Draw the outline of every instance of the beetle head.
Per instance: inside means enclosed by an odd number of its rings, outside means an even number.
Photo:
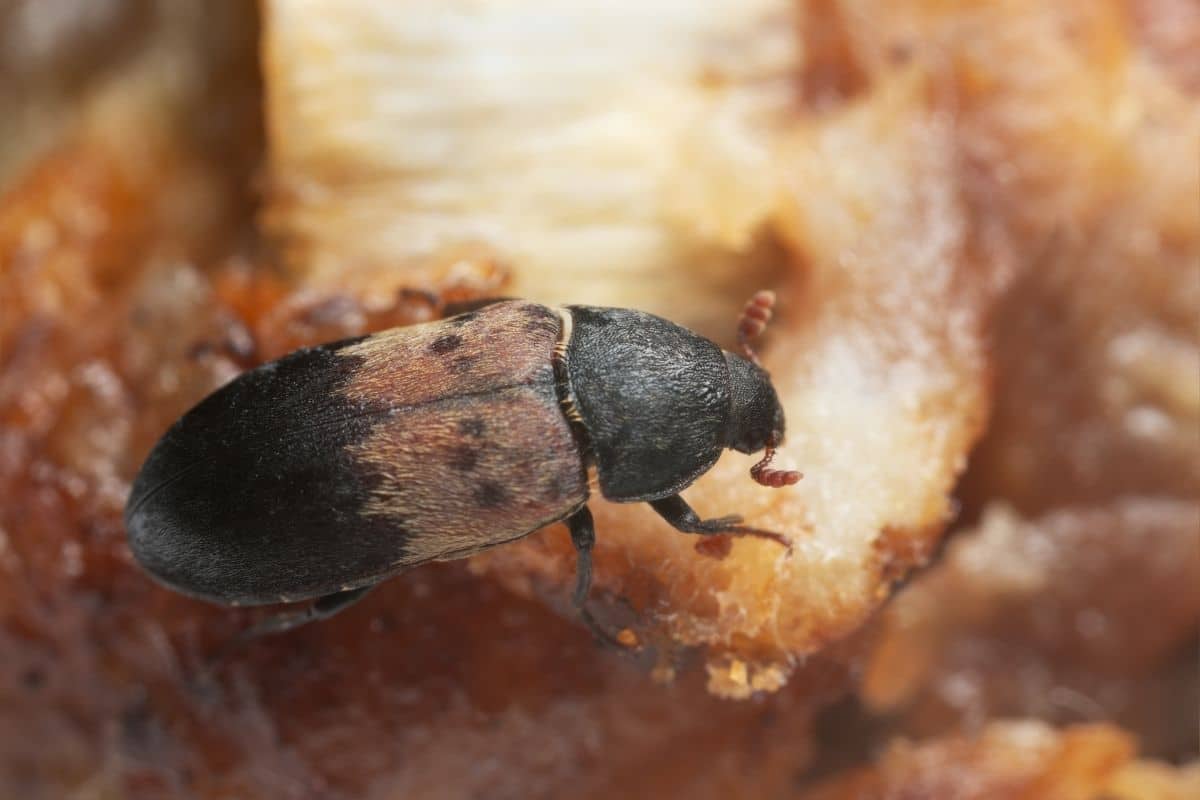
[[[783,411],[769,376],[764,370],[739,356],[727,353],[726,358],[730,368],[731,390],[731,411],[726,446],[746,454],[757,452],[768,446],[777,446],[783,439],[785,427]]]
[[[785,431],[784,413],[768,373],[760,367],[737,355],[725,353],[730,370],[731,390],[730,417],[725,446],[746,454],[765,450],[764,458],[751,469],[751,475],[759,483],[776,488],[796,483],[801,477],[799,472],[774,470],[768,467],[777,447],[782,443]]]

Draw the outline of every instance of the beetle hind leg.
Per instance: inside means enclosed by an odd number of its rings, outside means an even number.
[[[241,639],[248,639],[285,632],[315,621],[327,619],[360,600],[375,585],[371,585],[319,597],[310,605],[302,610],[282,612],[262,620],[249,628],[241,634]]]
[[[582,620],[597,639],[607,645],[622,649],[626,648],[618,638],[598,623],[592,615],[587,605],[592,579],[592,551],[595,541],[594,520],[586,504],[566,520],[577,555],[577,574],[576,587],[573,594],[573,603]]]
[[[779,533],[742,525],[742,517],[733,515],[705,520],[701,519],[680,495],[673,495],[649,502],[652,508],[679,532],[703,535],[716,535],[751,536],[777,542],[791,552],[791,544],[788,539]]]

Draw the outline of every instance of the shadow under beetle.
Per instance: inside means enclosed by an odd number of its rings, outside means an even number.
[[[525,536],[549,523],[565,519],[579,557],[574,604],[593,632],[611,642],[587,610],[595,533],[588,501],[588,468],[595,468],[602,496],[617,502],[646,502],[675,528],[685,533],[751,535],[787,543],[779,534],[743,526],[738,516],[701,520],[678,493],[713,466],[723,449],[766,453],[750,472],[760,484],[777,487],[794,484],[801,475],[768,467],[785,431],[784,416],[773,385],[747,343],[770,319],[774,295],[760,291],[746,305],[737,329],[745,358],[662,318],[635,310],[582,306],[554,308],[523,301],[499,301],[451,318],[304,349],[244,373],[187,412],[156,444],[133,484],[125,515],[131,551],[148,572],[171,589],[225,605],[256,605],[317,600],[302,611],[268,619],[253,632],[281,631],[335,613],[390,576],[425,562],[458,559]]]

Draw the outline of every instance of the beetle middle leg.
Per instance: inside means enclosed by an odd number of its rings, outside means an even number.
[[[303,610],[283,612],[260,621],[242,633],[241,638],[247,639],[265,635],[282,633],[314,621],[327,619],[360,600],[375,585],[369,585],[364,587],[339,592],[321,597]]]
[[[652,508],[669,523],[680,532],[704,535],[718,535],[749,536],[771,540],[780,544],[791,551],[791,544],[788,539],[779,533],[742,525],[742,517],[733,515],[705,520],[701,519],[685,500],[677,494],[649,502]]]
[[[592,551],[595,541],[594,521],[589,509],[585,504],[566,520],[577,555],[577,578],[573,598],[573,603],[581,618],[594,635],[605,644],[622,649],[625,648],[614,635],[605,629],[595,620],[587,606],[592,578]]]

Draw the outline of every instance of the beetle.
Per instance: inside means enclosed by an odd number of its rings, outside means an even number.
[[[255,626],[257,632],[277,632],[337,613],[383,580],[425,562],[459,559],[525,536],[548,524],[565,519],[578,558],[574,606],[596,635],[609,639],[587,610],[595,529],[588,507],[590,469],[604,498],[619,502],[645,502],[682,533],[760,536],[786,544],[781,535],[742,525],[740,516],[701,519],[679,494],[730,448],[745,453],[766,452],[750,473],[763,486],[782,487],[799,481],[800,473],[768,467],[786,427],[774,385],[749,344],[771,317],[774,294],[760,291],[745,306],[737,329],[744,356],[724,351],[711,341],[660,317],[631,309],[583,306],[551,307],[521,300],[495,301],[450,318],[303,349],[241,374],[178,419],[153,448],[132,485],[125,513],[129,544],[138,562],[158,581],[184,594],[231,606],[313,602],[301,611],[281,614]]]

